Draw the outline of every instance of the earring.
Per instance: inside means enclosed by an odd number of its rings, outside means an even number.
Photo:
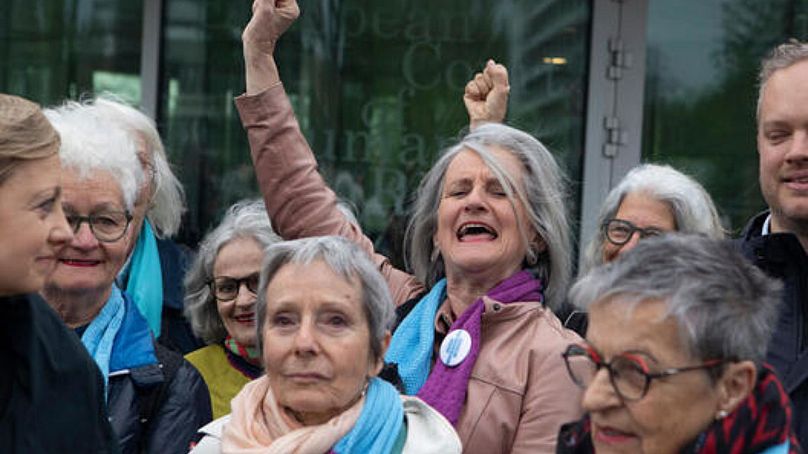
[[[718,411],[716,416],[715,418],[717,421],[720,420],[724,419],[727,415],[728,417],[728,413],[727,411],[722,409]]]
[[[538,249],[531,244],[526,254],[526,261],[529,266],[534,266],[537,264],[538,260],[538,253],[535,251]]]

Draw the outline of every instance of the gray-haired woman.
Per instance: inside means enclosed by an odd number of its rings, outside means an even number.
[[[598,231],[585,248],[583,270],[611,261],[633,248],[641,239],[672,231],[688,234],[701,234],[710,238],[721,239],[725,236],[714,202],[702,185],[692,178],[668,165],[644,164],[631,169],[606,198],[597,219]]]
[[[230,402],[249,381],[258,377],[262,371],[256,338],[256,302],[260,270],[265,248],[281,240],[273,231],[263,202],[259,200],[247,200],[238,203],[229,208],[221,223],[204,238],[200,245],[198,253],[185,278],[185,311],[195,334],[208,345],[185,356],[200,371],[209,389],[214,419],[230,413]]]
[[[567,343],[578,336],[562,327],[551,309],[563,301],[570,274],[570,244],[563,176],[550,152],[529,134],[502,125],[488,124],[477,127],[458,144],[448,149],[423,179],[409,227],[407,256],[414,275],[393,268],[385,257],[375,254],[370,240],[337,210],[335,197],[317,172],[317,163],[299,129],[271,58],[275,41],[297,15],[297,3],[286,0],[260,0],[254,3],[254,16],[243,35],[247,74],[247,95],[236,101],[248,133],[258,178],[275,230],[285,239],[334,234],[350,238],[372,256],[386,280],[402,316],[386,356],[387,363],[395,363],[406,394],[417,394],[453,422],[467,450],[488,453],[553,451],[559,424],[580,414],[577,400],[580,390],[567,378],[560,355]],[[507,73],[490,62],[479,79],[469,86],[485,92],[507,92]],[[466,101],[487,109],[491,96],[468,96]]]
[[[249,452],[318,454],[326,452],[343,453],[460,453],[460,442],[452,427],[440,414],[417,398],[400,396],[393,386],[377,377],[390,341],[390,329],[394,319],[394,310],[386,283],[366,253],[356,245],[341,237],[316,237],[272,244],[262,267],[257,309],[258,340],[267,374],[245,386],[233,401],[232,415],[217,420],[200,430],[205,434],[193,453],[245,453]]]
[[[616,259],[636,246],[641,239],[675,231],[687,234],[700,234],[710,238],[721,239],[725,235],[714,202],[702,185],[692,178],[667,165],[643,164],[631,169],[615,188],[610,191],[601,207],[597,220],[598,230],[583,249],[582,275],[594,267]],[[566,326],[584,335],[587,328],[586,314],[566,302],[558,312],[559,317],[564,321]]]
[[[729,243],[697,236],[673,234],[643,242],[621,259],[594,269],[578,281],[570,291],[571,301],[589,310],[590,320],[586,343],[570,345],[564,355],[571,377],[585,389],[582,405],[588,413],[581,421],[565,426],[560,435],[558,453],[649,453],[800,452],[794,441],[788,397],[772,370],[762,362],[776,321],[781,285],[747,262]]]

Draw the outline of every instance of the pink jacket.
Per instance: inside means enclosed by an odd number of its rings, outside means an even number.
[[[561,354],[567,345],[581,340],[574,332],[564,329],[556,316],[549,310],[534,302],[503,305],[486,297],[482,325],[482,345],[469,382],[467,401],[456,427],[466,453],[553,453],[560,424],[579,419],[581,391],[568,377]],[[348,222],[336,207],[336,196],[318,173],[316,160],[300,130],[283,87],[277,85],[255,96],[241,96],[235,100],[242,122],[247,131],[257,178],[276,232],[285,239],[325,235],[342,235],[361,245],[370,254],[388,283],[394,302],[398,305],[423,293],[425,289],[413,276],[393,267],[387,258],[375,252],[371,241],[364,235],[359,226]],[[448,305],[443,305],[437,314],[435,324],[436,330],[445,334],[454,319]]]

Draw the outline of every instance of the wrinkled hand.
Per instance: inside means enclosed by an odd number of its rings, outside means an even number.
[[[252,17],[241,36],[245,47],[245,51],[249,50],[271,55],[274,51],[275,45],[280,37],[298,17],[300,13],[299,7],[296,0],[254,0],[252,7]]]
[[[472,129],[484,122],[502,122],[506,116],[510,86],[509,88],[507,68],[500,64],[496,64],[493,60],[489,60],[481,73],[477,73],[471,81],[466,85],[463,99],[469,116],[470,124]]]

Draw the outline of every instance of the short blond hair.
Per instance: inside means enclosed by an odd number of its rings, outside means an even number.
[[[43,114],[40,108],[37,104],[17,96],[0,94],[0,184],[10,176],[14,168],[20,161],[38,159],[57,154],[60,146],[60,137],[51,124]]]

